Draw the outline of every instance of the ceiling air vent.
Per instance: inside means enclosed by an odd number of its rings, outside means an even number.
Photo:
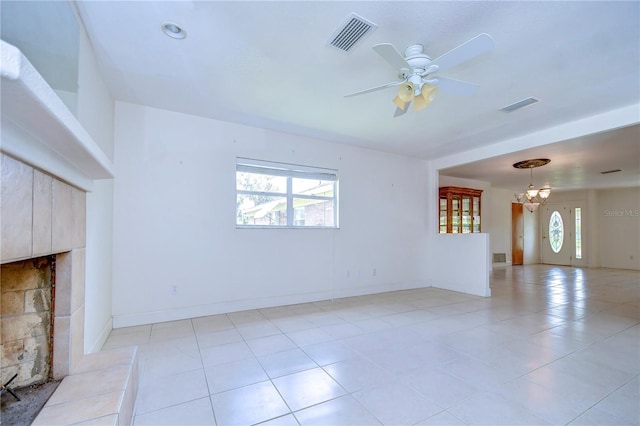
[[[377,27],[377,25],[359,16],[354,13],[349,17],[341,27],[337,29],[329,40],[329,44],[345,52],[349,52],[353,47],[357,43]]]
[[[539,99],[532,97],[528,97],[530,98],[527,98],[502,108],[499,110],[506,112],[512,112],[514,111],[539,102]]]

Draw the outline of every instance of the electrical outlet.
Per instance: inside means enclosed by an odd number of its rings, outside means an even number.
[[[373,270],[372,276],[373,275],[374,277],[377,276],[377,271],[375,267]]]
[[[178,286],[174,284],[173,286],[172,284],[170,290],[171,294],[172,295],[177,295],[178,291]]]

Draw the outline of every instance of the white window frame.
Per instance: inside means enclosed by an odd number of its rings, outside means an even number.
[[[286,193],[243,190],[236,188],[236,201],[239,194],[269,196],[286,198],[286,215],[287,221],[286,225],[268,225],[238,224],[236,219],[236,228],[243,228],[310,229],[338,229],[338,205],[338,170],[331,169],[283,163],[236,157],[236,172],[243,172],[286,177]],[[329,201],[333,201],[333,226],[315,226],[295,225],[295,218],[293,202],[293,199],[307,199]],[[333,197],[293,193],[293,178],[314,179],[333,182]],[[236,209],[236,217],[238,212]]]

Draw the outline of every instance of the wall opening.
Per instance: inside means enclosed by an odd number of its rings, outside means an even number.
[[[0,309],[2,354],[1,377],[4,383],[16,376],[11,385],[17,388],[46,382],[52,376],[55,275],[56,256],[52,255],[4,264],[0,267],[0,284],[1,305]]]

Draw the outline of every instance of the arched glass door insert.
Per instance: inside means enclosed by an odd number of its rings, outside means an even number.
[[[559,253],[562,248],[563,243],[564,239],[564,227],[562,218],[559,212],[556,209],[551,215],[549,221],[549,243],[554,253]]]

